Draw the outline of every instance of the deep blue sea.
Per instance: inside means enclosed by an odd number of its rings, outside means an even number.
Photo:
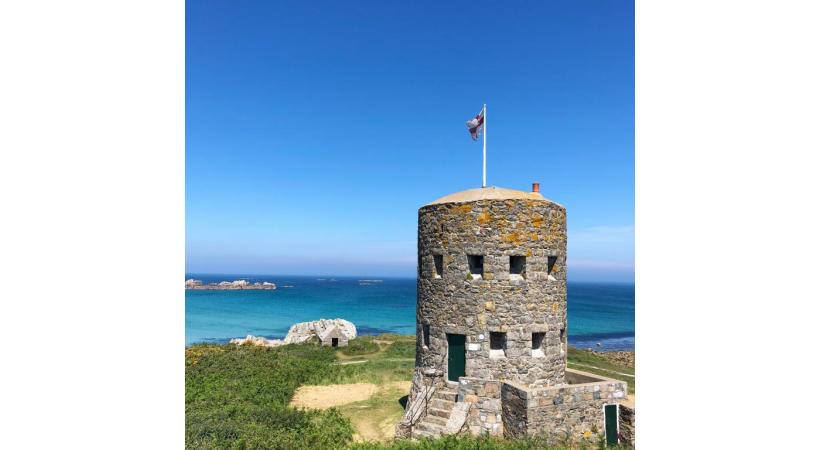
[[[415,334],[416,279],[412,278],[337,277],[211,275],[186,274],[186,278],[196,278],[204,282],[245,279],[251,282],[268,281],[276,283],[278,289],[270,291],[230,291],[186,290],[186,345],[198,342],[224,342],[235,337],[243,337],[249,334],[271,338],[283,338],[292,323],[321,319],[345,318],[357,326],[359,334],[366,335],[384,333]],[[601,350],[634,350],[634,285],[620,284],[568,283],[568,338],[571,346]],[[359,282],[366,279],[382,282]]]

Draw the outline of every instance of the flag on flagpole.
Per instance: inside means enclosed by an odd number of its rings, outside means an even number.
[[[466,125],[470,133],[473,140],[477,140],[479,136],[482,131],[484,124],[484,118],[485,112],[483,107],[481,112],[473,118],[466,122]]]

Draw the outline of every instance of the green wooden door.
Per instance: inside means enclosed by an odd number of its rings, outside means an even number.
[[[607,445],[617,445],[618,443],[617,429],[618,425],[618,408],[616,404],[605,405],[605,418],[606,440]]]
[[[465,349],[465,335],[451,334],[447,334],[448,350],[448,380],[453,381],[458,381],[459,377],[465,375],[466,358]]]

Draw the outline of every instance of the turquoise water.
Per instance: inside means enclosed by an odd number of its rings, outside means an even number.
[[[359,333],[365,335],[384,333],[415,334],[415,322],[416,281],[412,278],[379,278],[380,282],[359,282],[367,277],[322,277],[209,275],[187,274],[186,278],[200,279],[204,282],[243,279],[250,281],[270,281],[277,284],[278,289],[271,291],[186,291],[186,345],[198,342],[224,342],[235,337],[243,337],[249,334],[271,338],[283,338],[292,323],[321,319],[344,318],[356,324]],[[604,284],[568,283],[568,338],[571,345],[584,348],[592,347],[602,350],[634,350],[634,285]]]

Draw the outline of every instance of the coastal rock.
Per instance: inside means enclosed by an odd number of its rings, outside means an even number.
[[[298,343],[302,343],[308,341],[314,336],[321,339],[325,336],[334,328],[338,329],[348,340],[356,338],[357,334],[355,325],[349,321],[342,319],[321,319],[316,321],[297,323],[291,326],[287,335],[284,341],[285,344]]]
[[[203,284],[201,280],[188,279],[190,280],[186,280],[185,289],[202,290],[276,290],[276,284],[269,282],[257,282],[251,283],[243,279],[231,281],[223,281],[216,283]]]
[[[275,347],[279,346],[284,345],[284,341],[280,339],[275,339],[271,340],[261,337],[257,337],[252,335],[248,335],[244,338],[231,339],[230,343],[238,345],[249,345],[267,347]]]
[[[623,365],[631,368],[635,368],[635,352],[623,351],[615,351],[609,352],[593,351],[593,353],[617,364]]]

